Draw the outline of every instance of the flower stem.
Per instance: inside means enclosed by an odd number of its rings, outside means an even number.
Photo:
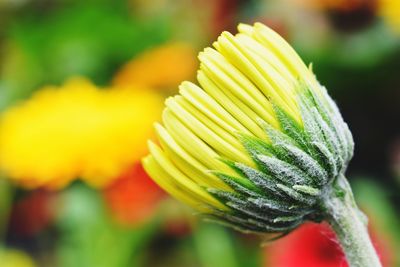
[[[0,176],[0,250],[5,246],[5,242],[9,220],[10,213],[14,194],[14,189],[11,183],[4,178],[5,177]]]
[[[345,178],[342,174],[337,180],[330,193],[327,197],[324,202],[327,214],[326,217],[336,234],[341,246],[343,249],[350,267],[380,267],[382,266],[369,236],[367,226],[367,218],[358,208],[354,200],[350,186]]]

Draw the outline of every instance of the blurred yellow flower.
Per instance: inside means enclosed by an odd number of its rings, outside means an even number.
[[[144,90],[100,90],[88,81],[84,79],[72,79],[59,88],[55,87],[46,87],[40,90],[29,100],[6,111],[0,118],[0,169],[12,179],[28,187],[44,186],[57,188],[65,185],[79,176],[93,186],[105,186],[115,177],[146,153],[145,140],[152,134],[152,123],[157,119],[162,106],[162,100],[157,94]]]
[[[138,86],[154,88],[176,88],[181,81],[190,79],[194,76],[197,67],[196,54],[193,48],[187,44],[181,43],[171,43],[150,50],[145,52],[126,64],[116,75],[114,79],[114,85],[125,87],[134,85]]]
[[[398,0],[380,0],[380,13],[386,22],[395,32],[400,33],[400,1]]]
[[[25,253],[21,251],[15,250],[0,250],[0,267],[32,267],[36,266],[31,258]]]

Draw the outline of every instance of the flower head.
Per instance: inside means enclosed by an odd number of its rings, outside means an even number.
[[[213,45],[216,49],[206,48],[199,56],[201,64],[198,73],[199,86],[185,81],[180,85],[180,94],[167,100],[162,117],[163,123],[155,126],[161,146],[149,141],[150,155],[143,159],[145,169],[156,182],[172,195],[212,218],[244,231],[263,232],[287,232],[306,220],[319,220],[319,201],[334,179],[345,170],[353,152],[353,142],[350,131],[344,122],[335,104],[291,46],[275,32],[260,23],[253,25],[238,25],[239,33],[235,35],[224,32]]]
[[[131,90],[101,90],[85,79],[72,79],[59,88],[55,87],[46,87],[40,90],[28,100],[6,111],[0,118],[0,170],[16,182],[29,187],[45,186],[52,187],[62,187],[75,178],[81,178],[94,186],[104,186],[148,152],[143,142],[152,135],[152,122],[159,117],[158,113],[161,109],[161,99],[157,94],[145,91]]]

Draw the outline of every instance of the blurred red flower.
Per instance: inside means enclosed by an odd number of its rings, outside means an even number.
[[[228,31],[235,30],[235,17],[239,14],[237,14],[240,2],[240,0],[219,0],[214,2],[214,10],[212,18],[212,22],[213,30],[214,34],[218,35],[221,31],[228,30]]]
[[[313,223],[307,223],[287,236],[267,246],[265,250],[265,262],[264,266],[279,267],[348,267],[346,259],[333,231],[328,224],[324,223],[319,224]],[[384,266],[391,267],[391,252],[387,243],[379,235],[379,239],[372,235],[374,245]]]
[[[151,218],[162,198],[164,198],[165,194],[160,187],[153,182],[146,173],[140,163],[137,163],[114,181],[111,185],[104,189],[103,193],[107,204],[109,207],[113,217],[119,223],[126,226],[135,226],[144,223]]]
[[[44,229],[49,226],[55,217],[55,213],[52,204],[56,193],[43,190],[36,190],[31,192],[30,192],[25,196],[17,201],[14,205],[11,212],[10,223],[10,232],[15,235],[19,237],[30,237],[38,233]]]
[[[166,234],[177,237],[183,237],[188,235],[192,233],[192,227],[190,223],[186,217],[185,219],[182,215],[182,217],[174,218],[167,218],[164,224],[163,229]]]

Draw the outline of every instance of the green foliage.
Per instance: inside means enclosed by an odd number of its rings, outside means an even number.
[[[35,88],[44,84],[61,82],[70,76],[79,75],[88,77],[96,83],[104,84],[110,80],[117,69],[127,61],[140,52],[149,47],[166,41],[169,35],[169,23],[163,17],[140,21],[129,14],[127,4],[123,5],[117,1],[112,3],[92,1],[78,1],[72,4],[61,5],[49,14],[40,18],[34,13],[23,14],[15,20],[8,32],[11,52],[8,53],[4,74],[0,77],[2,81],[1,86],[8,90],[8,101],[25,96]],[[16,65],[16,69],[8,70],[12,65]]]
[[[57,226],[61,234],[57,250],[58,262],[60,267],[116,267],[139,266],[140,258],[140,253],[156,232],[158,223],[153,222],[134,229],[124,228],[115,224],[105,210],[101,199],[97,192],[89,188],[82,184],[74,184],[71,188],[67,189],[63,194],[61,198],[61,208]]]
[[[379,236],[387,238],[386,242],[388,247],[387,249],[392,252],[399,251],[400,247],[400,238],[399,217],[397,213],[396,208],[390,201],[390,197],[398,192],[392,191],[388,188],[383,187],[373,180],[366,177],[356,177],[352,183],[351,182],[354,191],[356,200],[359,204],[361,208],[370,218],[369,223],[370,223],[372,232]],[[394,266],[400,266],[400,255],[393,253],[393,258]]]
[[[233,239],[229,232],[225,229],[219,226],[214,224],[204,223],[200,223],[194,234],[194,245],[202,267],[239,267],[235,251]]]
[[[4,177],[0,174],[0,249],[1,251],[3,244],[1,243],[5,240],[8,223],[7,219],[9,218],[11,210],[11,205],[13,201],[14,190],[15,190],[12,184]]]

